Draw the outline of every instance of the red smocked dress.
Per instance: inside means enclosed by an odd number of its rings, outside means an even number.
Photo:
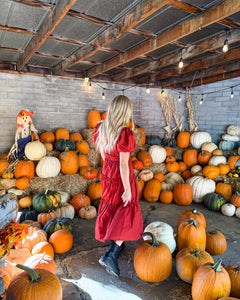
[[[99,206],[98,215],[95,228],[95,238],[100,241],[111,240],[130,241],[142,238],[143,222],[138,197],[138,188],[132,165],[130,158],[128,163],[129,169],[129,177],[132,196],[131,201],[125,208],[121,197],[124,192],[124,189],[120,173],[120,152],[133,152],[137,147],[135,141],[135,135],[133,131],[126,127],[124,127],[121,133],[115,147],[111,153],[105,153],[105,160],[103,166],[101,179],[102,191],[102,198]],[[95,144],[98,134],[98,129],[99,125],[97,125],[94,132],[93,139]]]

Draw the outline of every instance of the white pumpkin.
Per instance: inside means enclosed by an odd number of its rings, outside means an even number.
[[[43,158],[42,158],[37,165],[36,169],[36,173],[39,177],[44,178],[46,178],[58,176],[59,172],[60,174],[61,166],[60,161],[55,157],[47,156]]]
[[[240,126],[234,125],[229,125],[227,128],[227,134],[234,136],[240,135]]]
[[[152,158],[154,164],[155,163],[163,163],[165,161],[166,157],[166,150],[161,146],[157,145],[154,145],[150,146],[150,147],[148,151]]]
[[[192,134],[190,138],[191,145],[196,149],[200,149],[202,144],[206,142],[211,142],[212,140],[211,135],[207,132],[196,132],[192,133]]]
[[[146,227],[144,230],[144,232],[148,232],[153,233],[157,240],[166,244],[171,252],[172,254],[176,248],[176,242],[174,236],[174,231],[172,227],[168,224],[160,221],[155,221],[146,226]],[[146,240],[151,239],[150,236],[144,236],[143,239]]]
[[[230,141],[237,142],[240,140],[238,136],[234,136],[226,134],[224,134],[223,136],[222,134],[222,139],[226,141]]]
[[[211,179],[205,178],[202,176],[194,176],[190,178],[189,178],[187,182],[192,186],[193,194],[193,201],[197,203],[199,203],[203,202],[202,197],[207,194],[215,191],[216,185],[215,181]]]
[[[209,151],[211,153],[219,147],[214,143],[212,142],[206,142],[202,144],[201,147],[201,151]]]
[[[237,208],[235,213],[236,217],[240,218],[240,207]]]
[[[212,156],[209,161],[208,164],[208,165],[217,166],[220,164],[227,164],[227,160],[225,156]]]
[[[191,173],[194,175],[199,172],[202,171],[202,167],[200,165],[196,165],[191,168]]]
[[[66,203],[70,201],[71,199],[71,195],[70,194],[66,192],[60,192],[62,191],[59,192],[61,196],[61,203]]]
[[[67,203],[63,203],[62,202],[61,207],[57,208],[57,210],[56,210],[59,215],[60,219],[61,217],[73,219],[74,218],[75,212],[74,208],[71,204]]]
[[[173,172],[169,172],[169,173],[165,175],[165,177],[164,182],[161,183],[162,187],[161,186],[161,190],[170,190],[172,191],[174,187],[177,183],[183,183],[184,181],[181,176],[177,173]]]
[[[221,206],[221,211],[223,215],[228,216],[234,216],[236,209],[236,208],[233,204],[229,203],[225,203],[225,204]]]
[[[25,155],[29,160],[38,161],[45,156],[46,156],[46,149],[45,145],[38,140],[35,141],[31,142],[29,142],[25,147]]]

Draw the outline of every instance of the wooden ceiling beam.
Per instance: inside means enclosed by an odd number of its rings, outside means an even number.
[[[34,54],[40,47],[48,37],[53,31],[76,1],[77,0],[61,0],[49,14],[46,18],[45,20],[36,34],[29,43],[25,50],[17,62],[16,66],[19,71],[22,69]]]
[[[114,80],[123,80],[129,78],[138,76],[148,72],[154,70],[172,65],[178,64],[180,57],[180,53],[174,53],[163,57],[155,61],[133,68],[127,72],[123,72],[114,76]],[[226,34],[222,33],[202,42],[195,45],[190,46],[182,50],[182,55],[183,61],[207,52],[212,51],[221,47],[222,47],[226,38]],[[238,29],[228,32],[228,39],[229,45],[236,42],[240,41],[240,33]]]
[[[113,25],[108,28],[97,37],[88,44],[80,49],[57,66],[54,70],[54,74],[60,74],[66,69],[78,63],[83,60],[92,55],[103,47],[105,47],[116,39],[120,37],[148,17],[154,13],[167,4],[168,0],[143,0],[142,2],[126,14]]]

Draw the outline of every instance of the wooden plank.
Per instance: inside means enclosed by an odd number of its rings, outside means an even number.
[[[149,40],[135,47],[134,47],[122,54],[109,60],[101,65],[91,69],[88,73],[88,77],[92,78],[97,75],[105,72],[119,65],[126,63],[139,57],[140,56],[165,46],[170,43],[180,39],[198,30],[219,21],[220,20],[239,11],[240,9],[240,0],[225,0],[213,6],[205,11],[194,17],[181,23],[162,33],[156,38],[149,39]]]
[[[66,69],[78,63],[83,60],[92,55],[103,47],[105,47],[116,39],[120,37],[148,17],[167,4],[168,0],[143,0],[140,4],[135,7],[114,24],[103,32],[98,35],[93,41],[76,52],[61,63],[54,69],[54,74],[60,74]]]
[[[76,1],[77,0],[61,0],[46,18],[42,25],[35,36],[32,39],[19,59],[16,66],[18,70],[21,70],[34,54],[44,42],[53,31],[66,14],[72,6]]]
[[[175,53],[163,57],[156,61],[145,64],[138,67],[132,68],[131,70],[117,74],[113,78],[114,80],[119,81],[129,78],[138,76],[148,72],[154,70],[172,65],[178,64],[180,57],[180,53]],[[190,46],[182,50],[183,61],[207,52],[212,51],[221,47],[222,47],[226,38],[226,34],[222,33],[195,45]],[[240,41],[240,37],[239,30],[237,29],[228,33],[228,39],[229,45],[236,42]]]

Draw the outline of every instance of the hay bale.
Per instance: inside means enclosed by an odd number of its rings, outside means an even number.
[[[168,173],[167,169],[166,168],[166,164],[164,163],[153,163],[150,167],[146,168],[143,169],[150,169],[154,174],[158,172],[160,172],[164,174]]]
[[[90,149],[90,150],[87,156],[89,161],[90,165],[95,168],[100,166],[100,156],[101,158],[100,152],[93,149]]]
[[[148,151],[148,150],[150,146],[146,144],[144,145],[136,147],[138,148],[133,152],[132,151],[131,156],[137,156],[137,154],[140,150],[144,150]]]
[[[187,149],[184,149],[176,147],[177,148],[173,148],[174,154],[174,158],[175,156],[176,161],[182,161],[183,159],[182,160],[183,154],[183,152]]]
[[[15,183],[16,179],[0,179],[0,189],[2,190],[6,189],[5,190],[11,189],[9,188],[13,188],[15,187]]]
[[[93,135],[94,129],[85,129],[82,131],[82,135],[85,141],[86,140],[88,142],[90,149],[96,149],[96,147],[93,141]]]
[[[47,156],[50,156],[58,158],[61,152],[60,152],[56,150],[52,150],[54,151],[47,152]]]
[[[144,133],[140,130],[136,128],[134,129],[135,137],[135,141],[137,146],[140,146],[140,142],[142,138],[143,134]]]
[[[217,177],[218,178],[213,179],[216,183],[220,182],[224,182],[225,181],[230,184],[232,188],[232,192],[234,193],[238,191],[239,193],[240,189],[240,182],[239,178],[230,177],[226,175],[221,175]]]

